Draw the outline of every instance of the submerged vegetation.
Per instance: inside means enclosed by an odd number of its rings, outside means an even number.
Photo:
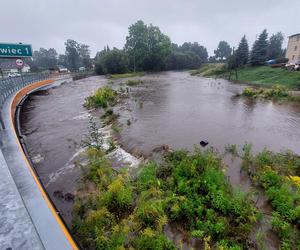
[[[146,74],[144,73],[146,72],[131,72],[131,73],[115,74],[110,75],[109,78],[113,79],[126,78],[135,77],[139,76],[140,77]]]
[[[289,152],[283,153],[274,153],[265,149],[260,153],[254,156],[251,152],[251,145],[247,145],[244,147],[243,166],[248,172],[253,182],[259,187],[263,189],[273,208],[272,217],[271,221],[273,230],[277,233],[281,241],[280,249],[300,249],[300,230],[299,226],[300,220],[300,157]]]
[[[290,95],[287,88],[283,86],[277,85],[276,85],[269,88],[255,88],[247,87],[243,90],[242,95],[247,97],[256,98],[270,99],[277,100],[298,101],[300,101],[300,96],[294,96]]]
[[[184,230],[189,237],[198,239],[206,249],[213,247],[220,249],[245,249],[251,246],[249,235],[258,218],[258,214],[247,195],[232,189],[223,172],[221,160],[213,151],[201,151],[197,148],[191,155],[185,151],[176,151],[166,155],[163,162],[159,165],[153,162],[142,167],[136,178],[130,177],[126,171],[118,173],[113,171],[109,162],[102,151],[92,147],[87,151],[89,162],[84,168],[86,182],[93,183],[95,192],[88,194],[83,198],[77,200],[74,210],[75,214],[73,228],[74,233],[80,240],[83,249],[176,249],[175,245],[164,234],[165,225],[171,224]]]
[[[140,84],[144,82],[143,81],[138,79],[139,80],[129,80],[125,83],[129,86],[135,86]]]
[[[253,97],[272,98],[279,98],[286,97],[288,96],[288,92],[286,88],[282,86],[276,85],[269,89],[261,88],[256,89],[249,87],[245,88],[243,91],[242,95],[249,97]]]
[[[99,107],[106,108],[110,105],[114,105],[116,102],[117,92],[114,90],[108,87],[102,87],[104,88],[99,88],[94,94],[86,98],[85,103],[84,105],[88,108],[95,108]]]
[[[236,144],[229,144],[225,146],[225,151],[232,154],[232,155],[237,156],[238,156],[238,149]]]

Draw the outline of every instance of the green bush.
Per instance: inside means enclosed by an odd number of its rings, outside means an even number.
[[[263,88],[259,88],[255,89],[251,87],[247,87],[243,90],[242,94],[243,96],[256,98],[257,97],[269,99],[284,98],[290,97],[289,96],[288,91],[286,87],[278,85],[275,85],[268,89]]]
[[[152,230],[147,228],[141,234],[134,242],[134,248],[138,250],[175,250],[177,249],[171,241],[167,239],[165,235],[156,232]]]
[[[120,214],[124,213],[130,209],[132,205],[133,200],[132,193],[132,187],[126,181],[122,175],[118,175],[111,183],[108,187],[107,191],[101,199],[103,199],[105,205],[109,210],[110,211],[115,213],[119,216]]]
[[[86,98],[85,102],[85,106],[89,108],[100,107],[102,108],[106,108],[110,105],[114,105],[116,101],[117,93],[116,91],[106,86],[107,87],[100,88],[92,95]]]

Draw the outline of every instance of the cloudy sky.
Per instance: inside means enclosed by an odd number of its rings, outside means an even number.
[[[220,40],[226,40],[233,46],[237,45],[242,35],[246,34],[250,44],[265,27],[270,34],[280,31],[286,36],[296,33],[300,33],[299,17],[300,11],[300,0],[294,0],[170,0],[0,0],[1,6],[1,12],[0,19],[1,27],[0,42],[20,42],[32,44],[34,50],[43,47],[47,48],[54,47],[59,53],[64,53],[64,43],[66,39],[71,38],[79,42],[89,44],[93,55],[106,45],[122,48],[124,44],[129,25],[140,19],[147,23],[159,26],[162,31],[170,37],[173,42],[180,44],[186,41],[196,41],[205,46],[211,55]]]

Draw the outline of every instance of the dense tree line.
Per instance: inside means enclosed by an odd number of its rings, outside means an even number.
[[[180,46],[176,44],[172,44],[171,51],[171,53],[169,57],[166,65],[167,69],[177,70],[182,69],[193,69],[198,68],[200,67],[202,63],[206,63],[208,60],[208,53],[205,47],[204,47],[200,45],[196,42],[192,43],[188,42],[185,42]]]
[[[208,55],[207,50],[196,42],[192,43],[187,42],[181,45],[178,45],[171,42],[170,38],[161,32],[159,28],[151,24],[147,25],[142,21],[138,21],[129,27],[129,33],[126,39],[126,43],[123,49],[114,48],[110,50],[108,46],[101,51],[97,53],[95,60],[95,69],[97,74],[105,74],[122,73],[130,71],[154,71],[176,69],[191,69],[200,67],[202,63],[207,62]]]
[[[54,48],[47,49],[41,48],[33,53],[33,58],[29,63],[33,71],[49,69],[54,68],[58,65],[64,66],[73,71],[77,71],[80,67],[84,67],[87,69],[92,69],[92,60],[90,56],[90,50],[88,45],[79,43],[74,40],[68,39],[65,43],[65,54],[58,54]]]
[[[73,71],[77,71],[81,66],[90,70],[95,63],[95,70],[97,74],[111,74],[138,71],[152,71],[171,70],[192,69],[199,68],[203,63],[210,62],[228,62],[229,68],[233,69],[248,64],[253,66],[265,64],[266,60],[284,58],[284,51],[282,48],[284,38],[281,32],[271,35],[269,39],[267,30],[263,30],[254,43],[251,51],[245,34],[241,39],[239,44],[236,50],[225,41],[220,41],[217,47],[214,51],[214,56],[208,57],[207,49],[196,42],[186,42],[180,45],[171,42],[170,38],[166,35],[156,26],[146,24],[140,20],[133,24],[129,27],[125,45],[122,49],[113,48],[111,49],[107,46],[96,54],[94,61],[90,56],[90,50],[88,45],[79,43],[74,40],[68,39],[65,43],[65,53],[59,55],[53,48],[47,49],[41,48],[33,53],[33,60],[29,62],[33,69],[46,69],[55,67],[57,65],[62,65]]]

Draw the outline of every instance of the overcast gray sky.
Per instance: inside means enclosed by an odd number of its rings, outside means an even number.
[[[233,46],[237,45],[242,35],[246,34],[250,44],[265,27],[270,34],[280,31],[285,35],[287,43],[287,36],[296,33],[300,33],[299,17],[300,13],[300,0],[186,0],[0,0],[1,11],[0,18],[1,27],[0,42],[20,42],[32,44],[34,50],[44,47],[48,48],[53,47],[60,53],[64,53],[64,43],[68,37],[91,46],[92,56],[106,45],[123,48],[129,25],[140,19],[147,23],[159,26],[161,30],[171,38],[172,42],[180,44],[186,41],[196,41],[205,46],[211,55],[220,40],[226,40]]]

